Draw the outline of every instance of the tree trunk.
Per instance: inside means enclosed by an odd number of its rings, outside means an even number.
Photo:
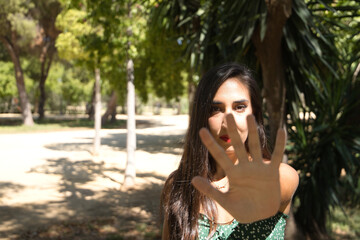
[[[264,87],[264,96],[266,103],[267,112],[269,116],[270,134],[270,144],[273,146],[278,128],[285,128],[285,118],[286,114],[285,109],[285,101],[286,91],[284,66],[282,52],[282,45],[283,29],[287,20],[291,16],[292,0],[266,0],[267,10],[266,32],[263,40],[260,36],[260,28],[258,25],[253,35],[252,40],[256,48],[256,54],[260,62]],[[306,238],[296,223],[293,213],[286,230],[286,239],[306,240]],[[284,159],[286,162],[286,154]]]
[[[132,29],[130,25],[127,30],[128,39],[127,46],[127,107],[127,113],[128,117],[127,122],[127,163],[125,171],[125,175],[123,187],[131,187],[135,185],[136,171],[135,157],[136,143],[136,131],[135,108],[135,96],[134,73],[134,66],[133,61],[129,53],[131,45],[130,37],[132,36]],[[128,19],[131,21],[132,16],[131,11],[131,1],[129,1],[128,6]]]
[[[127,163],[126,167],[125,174],[124,186],[129,187],[135,185],[136,171],[135,160],[136,140],[136,136],[135,105],[135,97],[134,74],[134,68],[132,59],[129,59],[127,63],[127,113],[128,117],[127,122]]]
[[[45,43],[42,49],[42,52],[40,56],[41,68],[41,72],[39,88],[40,92],[40,98],[38,107],[39,119],[40,120],[44,119],[45,115],[45,111],[44,106],[45,106],[46,98],[45,83],[49,72],[53,57],[53,54],[55,50],[53,45],[54,43],[49,41]]]
[[[42,40],[40,43],[41,50],[40,54],[41,70],[40,82],[39,86],[40,96],[38,107],[39,119],[43,119],[45,116],[44,108],[46,100],[45,84],[53,58],[54,53],[56,50],[55,45],[55,41],[60,33],[60,32],[55,25],[56,19],[62,8],[60,3],[57,1],[34,1],[35,9],[39,12],[33,14],[37,15],[38,14],[40,18],[39,18],[41,38]]]
[[[96,83],[94,83],[92,94],[92,95],[90,103],[88,103],[87,111],[88,117],[89,120],[93,120],[94,119],[95,109],[94,111],[95,101],[95,97],[96,93],[95,89]]]
[[[282,43],[283,29],[287,20],[291,14],[292,0],[271,0],[266,1],[267,7],[267,24],[266,33],[264,39],[261,40],[260,35],[260,27],[258,26],[255,31],[252,40],[256,48],[256,54],[260,62],[264,87],[264,97],[266,101],[266,107],[269,115],[270,135],[270,142],[272,146],[275,141],[276,133],[279,128],[284,128],[285,108],[285,94],[286,92],[284,67],[281,47]]]
[[[101,69],[97,68],[95,70],[95,119],[94,123],[95,131],[94,144],[93,155],[97,156],[99,153],[101,140],[100,136],[101,122],[101,102],[100,83],[101,85],[100,78],[100,70]]]
[[[16,35],[13,31],[12,34],[12,41],[5,37],[1,36],[0,35],[0,40],[5,46],[9,53],[14,64],[16,83],[19,95],[22,115],[24,125],[31,126],[34,124],[32,115],[31,108],[26,91],[23,73],[18,53],[16,46]]]
[[[112,91],[112,93],[107,105],[107,109],[105,113],[103,114],[102,119],[102,123],[103,123],[107,122],[110,115],[111,115],[111,122],[114,122],[116,119],[116,115],[117,97],[117,93],[114,91]]]
[[[196,88],[195,84],[193,80],[193,71],[191,66],[189,69],[189,74],[187,79],[188,83],[188,93],[189,109],[189,117],[192,111],[192,104],[195,94]]]

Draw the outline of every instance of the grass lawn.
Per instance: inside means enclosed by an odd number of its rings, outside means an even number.
[[[89,119],[85,117],[69,116],[52,116],[40,121],[35,119],[34,122],[35,124],[32,126],[26,126],[22,125],[22,120],[19,118],[8,118],[0,116],[0,133],[25,133],[38,132],[57,131],[61,130],[82,129],[90,129],[94,128],[94,121]],[[117,120],[114,122],[108,122],[102,125],[102,129],[107,129],[126,128],[126,121],[122,120]]]

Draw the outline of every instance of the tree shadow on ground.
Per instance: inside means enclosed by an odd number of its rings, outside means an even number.
[[[13,192],[17,192],[23,189],[24,187],[23,185],[17,184],[10,182],[0,182],[0,205],[1,203],[1,199],[6,193],[7,192],[11,191]]]
[[[58,184],[57,190],[62,199],[58,201],[50,201],[45,203],[27,204],[21,207],[15,206],[0,206],[0,223],[12,226],[11,230],[0,230],[0,237],[15,235],[20,232],[20,237],[14,239],[76,239],[72,234],[69,238],[64,238],[64,233],[59,233],[61,237],[55,234],[53,238],[47,234],[46,238],[42,238],[39,234],[44,232],[52,226],[58,226],[65,222],[88,223],[97,219],[103,219],[103,221],[111,222],[111,227],[113,232],[120,232],[126,235],[141,226],[152,226],[158,233],[161,225],[159,218],[159,204],[161,191],[165,177],[152,173],[137,174],[137,178],[150,179],[147,183],[132,189],[125,191],[120,191],[120,183],[119,188],[93,189],[88,184],[101,178],[111,181],[115,180],[108,177],[109,172],[114,172],[123,173],[123,169],[111,168],[106,168],[104,163],[98,163],[90,160],[76,161],[71,161],[65,158],[48,159],[46,164],[33,168],[28,172],[43,174],[56,175],[62,177]],[[46,213],[59,211],[57,217],[46,217]],[[8,187],[13,184],[5,182],[2,186]],[[78,239],[103,239],[101,238],[90,238],[87,237]],[[106,235],[100,233],[99,231],[95,233],[99,236]],[[143,239],[130,237],[125,239]],[[137,232],[138,237],[142,234]]]
[[[137,146],[137,150],[145,151],[151,153],[160,153],[175,154],[179,154],[183,145],[184,134],[155,135],[143,134],[137,134],[136,137]],[[84,138],[84,143],[57,143],[46,145],[45,147],[50,149],[60,151],[86,151],[91,152],[93,145],[89,140],[89,138]],[[126,151],[126,133],[112,133],[101,139],[101,145],[109,147],[116,151]]]

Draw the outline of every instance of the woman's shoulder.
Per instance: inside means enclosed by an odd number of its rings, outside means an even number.
[[[299,181],[299,176],[297,172],[294,168],[289,165],[285,163],[281,163],[279,168],[280,180],[281,181],[286,181],[296,189],[298,185]]]
[[[281,196],[282,202],[290,202],[298,186],[299,182],[299,176],[297,172],[294,168],[289,165],[285,163],[281,163],[279,168],[280,182],[281,192]]]

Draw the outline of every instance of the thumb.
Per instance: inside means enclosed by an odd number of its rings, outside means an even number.
[[[221,204],[222,203],[224,198],[224,194],[211,185],[207,179],[199,176],[197,176],[193,178],[191,182],[195,188],[205,195],[211,198]]]

